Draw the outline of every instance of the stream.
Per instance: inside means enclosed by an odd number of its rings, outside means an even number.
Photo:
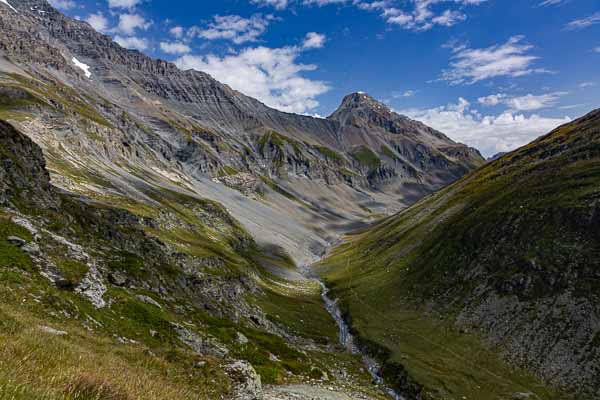
[[[329,290],[322,281],[318,280],[318,281],[322,288],[321,296],[324,301],[327,310],[334,319],[339,329],[339,342],[346,350],[352,354],[358,354],[362,356],[362,361],[366,366],[374,381],[377,385],[381,385],[386,393],[395,400],[405,400],[403,397],[390,387],[385,386],[385,382],[379,373],[381,367],[378,362],[360,350],[358,346],[355,342],[355,337],[350,333],[350,328],[344,320],[340,309],[337,304],[337,299],[332,299],[328,296]]]

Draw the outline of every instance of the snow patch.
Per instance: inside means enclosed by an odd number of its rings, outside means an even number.
[[[72,61],[76,67],[80,68],[84,73],[87,78],[90,78],[92,74],[90,71],[90,66],[79,61],[77,58],[73,57],[72,60]],[[4,0],[0,0],[1,1],[6,1]]]
[[[0,0],[0,2],[5,4],[6,5],[10,8],[17,13],[19,12],[6,0]]]

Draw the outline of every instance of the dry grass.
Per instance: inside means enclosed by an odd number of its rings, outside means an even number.
[[[39,327],[42,322],[31,315],[19,313],[0,306],[0,314],[17,320],[22,329],[7,332],[0,330],[0,400],[121,400],[206,399],[220,397],[218,388],[212,388],[212,394],[206,386],[194,385],[193,380],[188,381],[185,369],[154,355],[139,345],[117,345],[113,339],[97,336],[72,324],[55,327],[69,332],[68,336],[56,336],[43,332]]]
[[[68,384],[65,390],[66,397],[75,400],[130,400],[130,396],[118,387],[115,387],[112,383],[105,379],[101,379],[95,376],[83,374],[74,378],[72,382]]]

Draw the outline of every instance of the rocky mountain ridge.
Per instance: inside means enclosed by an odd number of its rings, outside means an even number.
[[[0,15],[1,92],[11,100],[4,109],[4,116],[33,138],[45,151],[55,184],[90,196],[95,188],[99,196],[113,195],[145,197],[134,188],[140,185],[176,185],[224,203],[252,233],[273,232],[269,240],[294,252],[295,247],[321,249],[342,232],[341,227],[354,225],[374,215],[396,211],[427,193],[456,179],[484,161],[477,152],[415,122],[396,115],[371,98],[372,104],[387,109],[381,118],[390,118],[390,123],[373,124],[367,120],[358,127],[338,120],[335,115],[351,112],[344,103],[328,120],[280,112],[240,93],[198,71],[182,71],[170,62],[152,59],[137,51],[124,49],[83,22],[64,16],[43,0],[12,0],[16,12],[8,10]],[[261,204],[234,205],[235,192],[240,192],[251,199],[262,198]],[[297,225],[302,230],[290,235],[272,222],[274,218],[287,221],[286,226]],[[288,209],[290,200],[294,204],[295,216],[283,215],[276,210]],[[251,174],[251,179],[221,179],[238,174]],[[341,193],[347,201],[336,205]],[[280,239],[282,235],[294,237],[289,241]],[[250,220],[244,216],[250,213],[256,215]],[[293,258],[303,259],[298,251]],[[229,191],[214,184],[234,189]]]

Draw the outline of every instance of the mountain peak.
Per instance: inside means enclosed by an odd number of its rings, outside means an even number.
[[[372,97],[368,94],[364,92],[358,91],[345,96],[338,110],[346,109],[361,108],[371,108],[373,109],[390,111],[386,105]]]
[[[356,92],[345,96],[337,110],[328,117],[331,120],[336,120],[343,124],[352,119],[358,118],[363,119],[382,118],[387,119],[393,116],[393,111],[387,106],[364,92]]]

